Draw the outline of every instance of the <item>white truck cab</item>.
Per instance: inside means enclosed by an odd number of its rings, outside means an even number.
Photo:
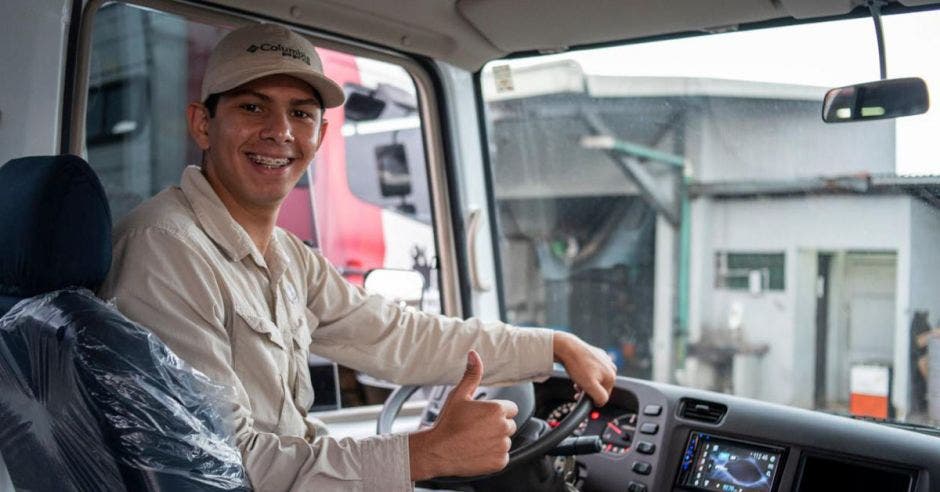
[[[251,2],[239,0],[7,0],[0,27],[0,164],[24,156],[71,154],[85,158],[103,185],[114,221],[177,180],[184,166],[200,161],[186,131],[184,108],[197,97],[209,50],[226,32],[248,23],[278,22],[308,37],[318,48],[326,72],[346,90],[348,104],[325,112],[331,124],[319,155],[285,203],[278,224],[321,252],[352,282],[428,312],[572,332],[608,352],[619,370],[610,404],[594,410],[575,402],[563,368],[527,393],[488,388],[489,394],[523,399],[544,428],[584,439],[578,447],[568,440],[514,462],[505,475],[459,484],[472,490],[607,490],[811,491],[816,490],[940,491],[940,241],[940,117],[926,94],[940,95],[940,4],[932,0],[744,0],[706,3],[684,0],[651,2],[448,0],[401,2],[310,0]],[[337,435],[355,437],[432,425],[447,388],[403,388],[312,355],[309,362],[317,399],[312,409]],[[0,465],[0,490],[17,487],[17,476]],[[418,484],[430,488],[455,488],[447,481]],[[0,456],[11,445],[0,430]]]

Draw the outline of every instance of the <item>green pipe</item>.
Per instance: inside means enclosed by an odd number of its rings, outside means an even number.
[[[688,191],[691,178],[683,175],[683,185],[681,191],[681,205],[679,239],[679,267],[678,278],[677,325],[675,352],[676,368],[683,368],[686,357],[686,344],[688,335],[689,299],[690,286],[689,284],[691,233],[690,228],[690,204]]]
[[[647,159],[666,163],[683,169],[686,161],[683,157],[670,154],[652,149],[639,145],[627,142],[616,140],[613,146],[613,150],[639,158]]]

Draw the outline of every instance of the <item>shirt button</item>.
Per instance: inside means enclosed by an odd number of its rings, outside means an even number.
[[[286,282],[285,288],[288,300],[293,303],[297,303],[297,293],[295,289],[292,284]]]

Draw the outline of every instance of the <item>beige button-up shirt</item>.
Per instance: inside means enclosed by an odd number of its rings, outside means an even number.
[[[548,376],[552,366],[551,331],[430,315],[409,309],[402,309],[347,282],[325,259],[288,232],[276,227],[267,252],[263,256],[240,225],[232,218],[197,166],[185,168],[180,187],[169,188],[133,211],[115,228],[113,265],[100,295],[113,300],[125,315],[154,331],[175,353],[215,381],[234,388],[236,442],[242,452],[248,476],[257,490],[412,490],[407,435],[389,435],[358,439],[331,439],[307,413],[314,399],[307,363],[309,351],[374,376],[404,384],[452,384],[461,378],[468,349],[476,348],[485,364],[484,384],[509,383]]]

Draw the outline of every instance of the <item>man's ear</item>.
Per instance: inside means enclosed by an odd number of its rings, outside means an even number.
[[[197,102],[192,102],[187,107],[187,118],[189,133],[199,148],[205,151],[209,148],[209,138],[208,134],[209,126],[209,115],[208,110],[204,104]]]

